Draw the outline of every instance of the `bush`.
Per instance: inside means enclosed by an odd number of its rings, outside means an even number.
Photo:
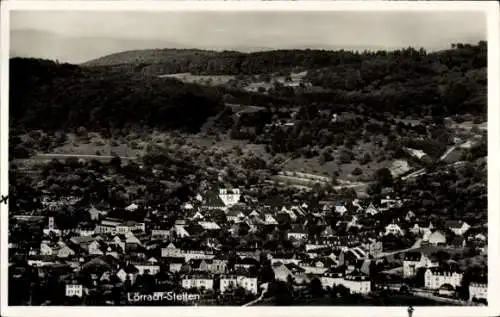
[[[352,175],[357,176],[362,174],[362,170],[358,167],[357,167],[352,171]]]
[[[364,165],[370,163],[372,160],[371,156],[367,153],[366,152],[360,160],[359,159],[360,164]]]

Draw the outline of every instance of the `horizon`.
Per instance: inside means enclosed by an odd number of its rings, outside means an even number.
[[[240,12],[236,11],[220,12],[205,11],[185,12],[113,12],[71,11],[13,11],[11,15],[11,57],[28,57],[48,59],[77,64],[108,55],[132,50],[155,49],[194,49],[220,51],[229,50],[244,53],[285,49],[312,49],[361,51],[394,50],[410,47],[432,51],[447,49],[454,43],[466,43],[475,44],[486,39],[486,16],[481,12],[413,12],[409,11],[387,12],[322,12],[252,11]],[[341,32],[329,32],[340,28]]]

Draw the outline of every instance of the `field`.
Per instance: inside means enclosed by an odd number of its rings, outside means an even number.
[[[175,74],[161,75],[157,77],[164,78],[172,78],[177,79],[183,82],[189,83],[193,83],[202,85],[217,86],[225,85],[230,81],[235,79],[235,76],[225,75],[195,75],[188,73],[179,73]]]
[[[322,163],[318,157],[314,157],[310,159],[302,157],[296,159],[292,159],[283,164],[283,169],[293,171],[315,174],[332,178],[337,173],[339,179],[354,181],[368,181],[376,170],[385,167],[389,168],[394,160],[385,157],[382,149],[378,148],[372,144],[361,142],[357,146],[353,147],[352,151],[356,159],[351,161],[350,163],[340,164],[338,158],[340,151],[338,150],[333,150],[332,155],[335,160]],[[372,161],[362,166],[357,159],[361,157],[364,153],[368,153],[372,157]],[[360,168],[363,172],[359,175],[353,175],[352,173],[355,168]]]

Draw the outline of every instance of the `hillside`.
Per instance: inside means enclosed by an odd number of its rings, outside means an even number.
[[[92,130],[109,132],[113,130],[138,127],[142,128],[146,127],[164,129],[178,129],[196,133],[208,117],[215,115],[223,109],[221,98],[216,92],[196,85],[190,85],[171,80],[155,78],[141,79],[131,77],[125,74],[112,74],[96,69],[90,69],[68,64],[58,64],[54,62],[42,60],[15,58],[10,62],[10,112],[11,126],[21,129],[65,130],[75,130],[80,127]]]

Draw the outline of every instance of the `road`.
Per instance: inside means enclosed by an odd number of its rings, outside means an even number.
[[[445,303],[462,306],[475,306],[475,304],[470,303],[466,301],[450,298],[443,297],[434,295],[433,291],[419,288],[411,288],[411,291],[412,295],[416,296],[430,299],[439,302]],[[394,285],[389,285],[389,289],[400,292],[399,291],[401,287],[401,284],[396,284]]]
[[[384,252],[380,253],[376,256],[373,258],[381,258],[401,253],[409,252],[416,249],[420,248],[421,246],[422,239],[418,239],[412,247],[405,249],[388,252]]]
[[[243,307],[250,306],[251,306],[261,301],[264,297],[264,296],[267,292],[267,283],[266,283],[261,286],[263,289],[260,296],[258,298],[243,305],[242,305]]]
[[[46,160],[54,159],[69,158],[73,157],[75,158],[90,159],[111,159],[115,156],[99,155],[77,154],[70,154],[50,153],[45,153],[41,154],[37,154],[31,158],[34,159],[48,159]],[[135,160],[138,158],[136,157],[130,157],[120,156],[119,158],[123,160]]]

